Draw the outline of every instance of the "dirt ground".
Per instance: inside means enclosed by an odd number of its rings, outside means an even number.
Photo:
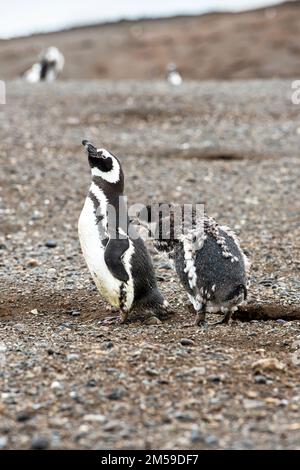
[[[31,86],[18,82],[7,82],[7,104],[0,107],[0,282],[0,448],[151,449],[215,448],[252,449],[300,449],[300,368],[299,221],[299,106],[291,104],[291,81],[266,81],[189,83],[175,89],[162,82],[61,82]],[[195,328],[186,297],[168,263],[152,252],[160,287],[176,314],[158,326],[142,324],[140,311],[133,313],[129,324],[122,326],[104,326],[100,323],[110,311],[93,286],[80,251],[77,235],[77,221],[90,181],[87,159],[80,143],[85,137],[117,154],[123,162],[129,202],[171,201],[176,202],[204,202],[208,213],[236,230],[252,261],[249,304],[241,310],[231,326]]]
[[[43,48],[51,46],[57,46],[65,56],[67,62],[61,79],[135,79],[148,80],[164,78],[166,66],[169,62],[176,62],[185,80],[265,78],[281,78],[298,77],[300,70],[299,60],[300,50],[299,40],[300,34],[300,1],[293,1],[284,4],[248,12],[232,14],[213,14],[191,17],[151,20],[101,25],[11,40],[0,40],[0,79],[4,80],[17,78],[34,63]]]

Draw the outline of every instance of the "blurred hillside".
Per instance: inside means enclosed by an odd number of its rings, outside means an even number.
[[[276,6],[249,12],[230,14],[210,14],[201,16],[137,21],[132,22],[126,21],[118,23],[79,28],[55,33],[31,36],[31,37],[0,41],[0,79],[9,79],[17,77],[32,64],[43,47],[54,45],[61,49],[66,58],[66,65],[62,78],[67,79],[91,79],[95,78],[114,79],[155,79],[164,77],[166,63],[172,61],[176,62],[185,79],[242,79],[247,78],[298,77],[300,70],[300,2],[295,1]]]

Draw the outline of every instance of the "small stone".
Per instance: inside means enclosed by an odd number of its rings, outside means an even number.
[[[112,341],[107,341],[103,343],[104,348],[109,349],[113,348],[114,345]]]
[[[70,361],[74,361],[79,359],[80,358],[79,354],[73,353],[71,353],[67,355],[67,360]]]
[[[180,340],[180,344],[184,346],[193,346],[195,344],[193,340],[188,338],[183,338]]]
[[[157,376],[159,375],[159,371],[158,371],[154,369],[146,369],[146,373],[150,376]]]
[[[110,400],[118,400],[122,398],[125,394],[125,392],[123,388],[118,388],[116,389],[115,389],[111,392],[106,395],[106,397]]]
[[[63,385],[58,381],[53,381],[51,385],[51,389],[56,390],[61,390],[63,389]]]
[[[89,387],[95,387],[96,385],[96,381],[95,379],[91,379],[87,382],[86,386]]]
[[[0,250],[4,250],[8,248],[7,247],[4,243],[0,243]]]
[[[193,429],[191,435],[190,439],[191,443],[196,443],[203,440],[203,436],[199,429]]]
[[[78,310],[72,310],[71,313],[71,315],[75,317],[80,315],[82,313]]]
[[[35,436],[32,441],[31,445],[31,449],[38,450],[43,450],[48,448],[49,446],[49,441],[46,437],[40,436]]]
[[[104,415],[98,414],[88,414],[83,417],[83,421],[91,422],[104,423],[106,421],[106,417]]]
[[[31,258],[27,260],[27,267],[33,268],[34,267],[38,266],[38,264],[39,264],[37,260],[33,258]]]
[[[54,240],[49,240],[45,242],[45,246],[48,248],[54,248],[58,245],[57,244]]]
[[[32,310],[31,311],[30,313],[34,315],[38,315],[38,313],[39,313],[37,309],[36,308]]]
[[[275,321],[279,324],[285,324],[286,322],[286,321],[282,319],[278,319]]]
[[[221,376],[215,375],[211,375],[207,377],[207,381],[210,382],[216,383],[220,383],[222,380]]]
[[[283,371],[285,368],[285,364],[282,363],[275,358],[263,358],[253,363],[252,367],[255,371],[259,372],[260,371],[266,370],[275,371],[273,370]]]
[[[174,416],[175,418],[176,419],[183,422],[190,422],[194,421],[194,420],[193,416],[187,413],[176,412]]]
[[[210,435],[205,438],[205,443],[208,445],[214,445],[218,444],[218,440],[216,436],[212,435]]]
[[[49,268],[47,272],[48,274],[48,276],[52,277],[56,277],[57,275],[57,270],[54,268]]]
[[[6,436],[0,436],[0,449],[6,448],[5,447],[7,444],[8,440]]]
[[[266,384],[267,382],[267,378],[265,376],[261,375],[256,375],[255,378],[255,382],[258,384]]]
[[[18,413],[16,418],[18,422],[25,422],[31,419],[31,416],[29,412],[25,410],[23,411],[22,411]]]

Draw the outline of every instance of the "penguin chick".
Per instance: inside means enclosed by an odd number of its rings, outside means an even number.
[[[82,142],[88,154],[88,159],[91,170],[92,180],[78,223],[79,238],[83,254],[95,284],[102,296],[114,307],[120,309],[121,324],[125,322],[131,309],[138,306],[157,314],[164,313],[167,308],[167,304],[157,287],[154,270],[150,256],[146,247],[131,224],[130,229],[130,236],[128,236],[128,225],[129,221],[126,206],[123,195],[124,187],[124,177],[121,164],[117,157],[104,149],[98,149],[86,140]]]
[[[175,269],[180,280],[185,289],[197,315],[195,324],[200,325],[205,323],[206,312],[216,313],[220,312],[225,313],[222,321],[214,324],[228,324],[232,314],[247,298],[247,280],[250,267],[250,263],[240,246],[237,236],[229,227],[219,226],[214,219],[204,214],[196,220],[196,214],[193,210],[191,223],[188,230],[183,233],[176,231],[176,225],[172,206],[168,204],[171,210],[169,216],[163,216],[161,211],[153,221],[150,205],[140,216],[140,220],[146,222],[151,229],[155,228],[154,244],[158,251],[166,252],[174,262]],[[183,227],[184,213],[184,205],[180,209],[180,222]],[[167,220],[169,229],[163,233],[162,226]]]

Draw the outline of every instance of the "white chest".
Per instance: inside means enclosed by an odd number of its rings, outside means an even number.
[[[78,227],[79,238],[83,254],[86,262],[97,288],[103,297],[114,307],[120,307],[120,288],[122,283],[112,275],[106,264],[104,257],[105,249],[101,241],[101,237],[97,223],[95,212],[94,205],[91,199],[87,197],[83,208],[79,218]],[[129,310],[132,304],[134,296],[133,284],[131,275],[129,274],[130,278],[126,286],[127,293],[125,306]],[[106,213],[105,199],[102,192],[102,197],[100,210],[102,214]],[[129,265],[127,259],[128,255],[126,252],[124,256],[125,267]],[[103,222],[106,222],[105,217]]]

